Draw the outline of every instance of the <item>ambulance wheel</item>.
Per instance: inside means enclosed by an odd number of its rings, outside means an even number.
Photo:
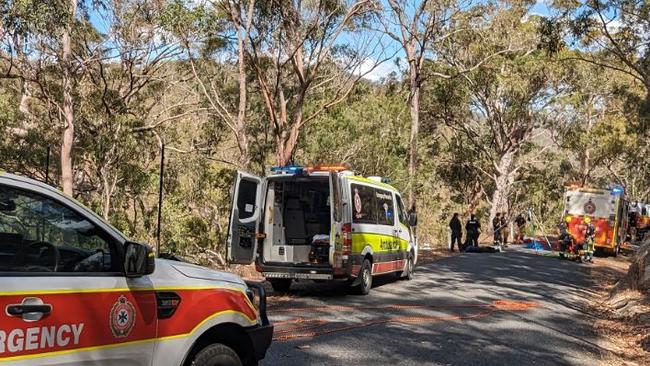
[[[289,291],[292,281],[291,279],[271,279],[273,280],[269,280],[274,291],[280,293],[285,293]]]
[[[206,347],[197,354],[191,366],[242,366],[242,362],[236,352],[232,349],[222,344],[213,344]]]
[[[371,289],[372,285],[372,266],[370,261],[366,258],[363,262],[360,270],[359,275],[360,284],[356,287],[356,292],[361,295],[368,295]]]

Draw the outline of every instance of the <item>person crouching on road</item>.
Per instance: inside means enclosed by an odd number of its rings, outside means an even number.
[[[494,245],[501,245],[501,218],[500,213],[496,213],[496,215],[493,219],[492,221],[492,225],[494,236]]]
[[[465,226],[468,244],[475,247],[478,247],[478,240],[481,226],[479,221],[473,213],[470,218],[467,222]]]
[[[449,223],[449,227],[451,231],[451,238],[450,249],[453,253],[454,249],[454,243],[457,242],[458,249],[461,250],[462,232],[462,226],[458,213],[454,213],[452,218]]]

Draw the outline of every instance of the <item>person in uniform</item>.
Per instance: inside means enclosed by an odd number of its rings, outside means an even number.
[[[501,243],[501,215],[500,213],[496,213],[495,217],[493,218],[492,223],[494,239],[494,245],[500,245]]]
[[[476,247],[478,247],[478,240],[481,226],[479,221],[473,213],[470,218],[467,222],[465,226],[468,242],[469,245]]]
[[[456,241],[459,250],[461,249],[462,233],[462,226],[458,213],[454,213],[452,218],[449,223],[449,227],[451,231],[451,238],[450,249],[453,253],[454,249],[454,244]]]
[[[506,214],[506,212],[502,212],[501,217],[500,229],[501,231],[501,239],[504,247],[507,247],[508,239],[508,222]]]

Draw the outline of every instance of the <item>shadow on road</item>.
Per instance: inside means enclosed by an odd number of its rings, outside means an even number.
[[[315,336],[274,343],[270,351],[267,363],[274,360],[284,365],[382,364],[413,365],[429,364],[478,365],[560,365],[564,364],[593,365],[600,359],[600,347],[591,325],[593,317],[583,311],[586,299],[592,294],[588,265],[579,264],[517,251],[504,253],[484,254],[462,254],[419,267],[413,281],[398,281],[393,276],[376,278],[374,288],[369,296],[350,295],[345,283],[299,283],[290,295],[272,298],[270,312],[273,320],[281,324],[297,319],[322,321],[322,328],[316,328]],[[525,311],[497,311],[485,316],[472,318],[473,306],[486,306],[503,299],[537,303],[541,308]],[[418,322],[391,322],[368,326],[362,325],[391,316],[414,316],[434,320]],[[390,309],[389,305],[426,305],[432,308],[415,310]],[[345,306],[334,312],[310,311],[314,309]],[[329,334],[326,330],[338,327],[345,328],[356,324],[348,330]],[[294,312],[282,312],[288,308],[299,308]],[[298,349],[301,345],[309,348]]]

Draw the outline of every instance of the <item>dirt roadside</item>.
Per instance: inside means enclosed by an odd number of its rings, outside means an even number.
[[[594,323],[594,327],[602,339],[603,359],[602,365],[607,366],[630,365],[650,365],[650,300],[648,296],[635,291],[626,291],[612,296],[612,291],[617,282],[625,275],[631,262],[629,257],[620,256],[616,258],[596,258],[591,270],[591,274],[594,282],[594,294],[587,311],[598,319]]]

